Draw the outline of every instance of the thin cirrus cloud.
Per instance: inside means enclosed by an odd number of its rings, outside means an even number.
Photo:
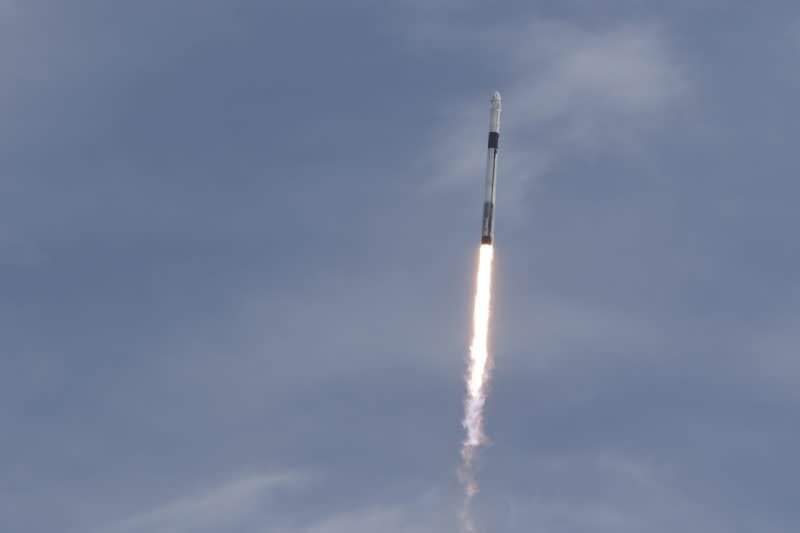
[[[165,503],[122,519],[112,524],[95,529],[92,533],[152,533],[209,532],[236,526],[244,521],[256,518],[263,524],[265,509],[270,509],[269,495],[276,491],[295,488],[308,481],[303,474],[295,473],[286,474],[246,476],[226,482],[218,486]]]
[[[444,503],[438,490],[423,492],[419,497],[403,503],[381,504],[364,503],[345,510],[317,513],[311,506],[300,504],[313,488],[311,480],[307,473],[288,473],[276,475],[254,475],[231,480],[205,490],[186,495],[92,530],[92,533],[208,533],[224,530],[234,530],[243,533],[369,533],[375,531],[389,531],[393,533],[431,533],[442,530],[448,522],[441,513]]]

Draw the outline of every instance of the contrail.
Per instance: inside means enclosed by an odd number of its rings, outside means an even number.
[[[491,360],[489,355],[488,342],[492,280],[492,274],[496,175],[499,144],[499,120],[501,108],[501,98],[499,93],[495,92],[491,100],[491,108],[486,175],[486,185],[483,212],[483,222],[473,314],[473,335],[470,347],[470,357],[466,380],[467,392],[463,425],[466,431],[466,436],[462,445],[461,454],[462,461],[459,472],[465,491],[462,521],[464,531],[474,531],[469,509],[473,498],[478,491],[478,485],[475,478],[474,463],[477,451],[485,439],[482,426],[485,400]]]

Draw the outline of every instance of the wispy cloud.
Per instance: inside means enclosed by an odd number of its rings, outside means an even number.
[[[504,199],[518,198],[532,180],[565,160],[600,151],[607,155],[638,155],[645,149],[645,134],[658,128],[689,93],[688,78],[659,25],[651,22],[630,23],[597,29],[586,29],[576,25],[534,18],[526,22],[483,30],[433,23],[418,25],[409,37],[414,46],[438,49],[444,48],[449,53],[490,54],[498,71],[490,75],[489,81],[497,86],[487,87],[486,96],[496,87],[503,93],[505,107],[501,123],[506,145],[501,162]],[[473,181],[476,168],[481,168],[482,151],[476,149],[486,127],[487,114],[471,94],[469,102],[459,101],[449,110],[435,136],[435,158],[440,167],[433,181],[434,187],[445,187]]]
[[[591,454],[555,455],[522,463],[516,466],[532,484],[537,484],[539,488],[523,498],[516,493],[505,493],[507,510],[504,516],[495,516],[496,523],[505,522],[507,530],[514,531],[522,529],[538,531],[633,532],[647,531],[657,533],[677,530],[691,532],[730,530],[731,524],[724,516],[720,521],[710,502],[700,503],[689,498],[672,468],[646,458],[596,449]]]
[[[259,475],[232,480],[221,485],[190,496],[183,497],[123,519],[113,524],[96,529],[93,533],[161,533],[198,532],[228,530],[233,526],[256,516],[266,521],[264,500],[271,491],[294,487],[303,482],[304,476],[294,473],[278,475]]]
[[[419,509],[408,508],[400,506],[389,506],[385,507],[378,507],[357,512],[343,513],[326,519],[305,529],[297,530],[306,533],[371,533],[375,532],[400,533],[432,533],[440,530],[429,516],[421,514]]]
[[[295,505],[284,507],[269,497],[280,491],[295,490],[302,501],[307,495],[305,489],[311,489],[307,475],[291,473],[271,476],[265,475],[239,478],[221,485],[153,508],[123,519],[111,525],[95,529],[92,533],[161,533],[239,531],[243,533],[371,533],[377,531],[392,533],[431,533],[442,530],[441,510],[443,505],[439,491],[427,491],[405,503],[354,505],[352,509],[322,512]]]
[[[800,367],[797,356],[797,347],[800,337],[797,333],[798,317],[789,315],[782,317],[763,325],[754,325],[731,337],[731,362],[736,365],[738,372],[748,379],[763,382],[771,393],[785,394],[796,402],[800,397],[797,385],[797,378]]]

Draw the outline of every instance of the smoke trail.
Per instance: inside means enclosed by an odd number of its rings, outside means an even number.
[[[465,531],[473,531],[469,510],[472,499],[478,490],[474,469],[474,461],[478,448],[484,441],[482,426],[483,413],[490,362],[488,348],[488,335],[490,312],[493,248],[491,244],[483,244],[480,248],[473,316],[473,336],[470,348],[469,370],[466,377],[467,393],[465,401],[465,412],[462,424],[467,432],[461,451],[462,462],[459,472],[465,491],[465,496],[462,521]]]

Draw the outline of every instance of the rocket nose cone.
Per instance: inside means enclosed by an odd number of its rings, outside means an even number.
[[[497,91],[493,92],[492,101],[501,101],[501,96],[499,92]]]

